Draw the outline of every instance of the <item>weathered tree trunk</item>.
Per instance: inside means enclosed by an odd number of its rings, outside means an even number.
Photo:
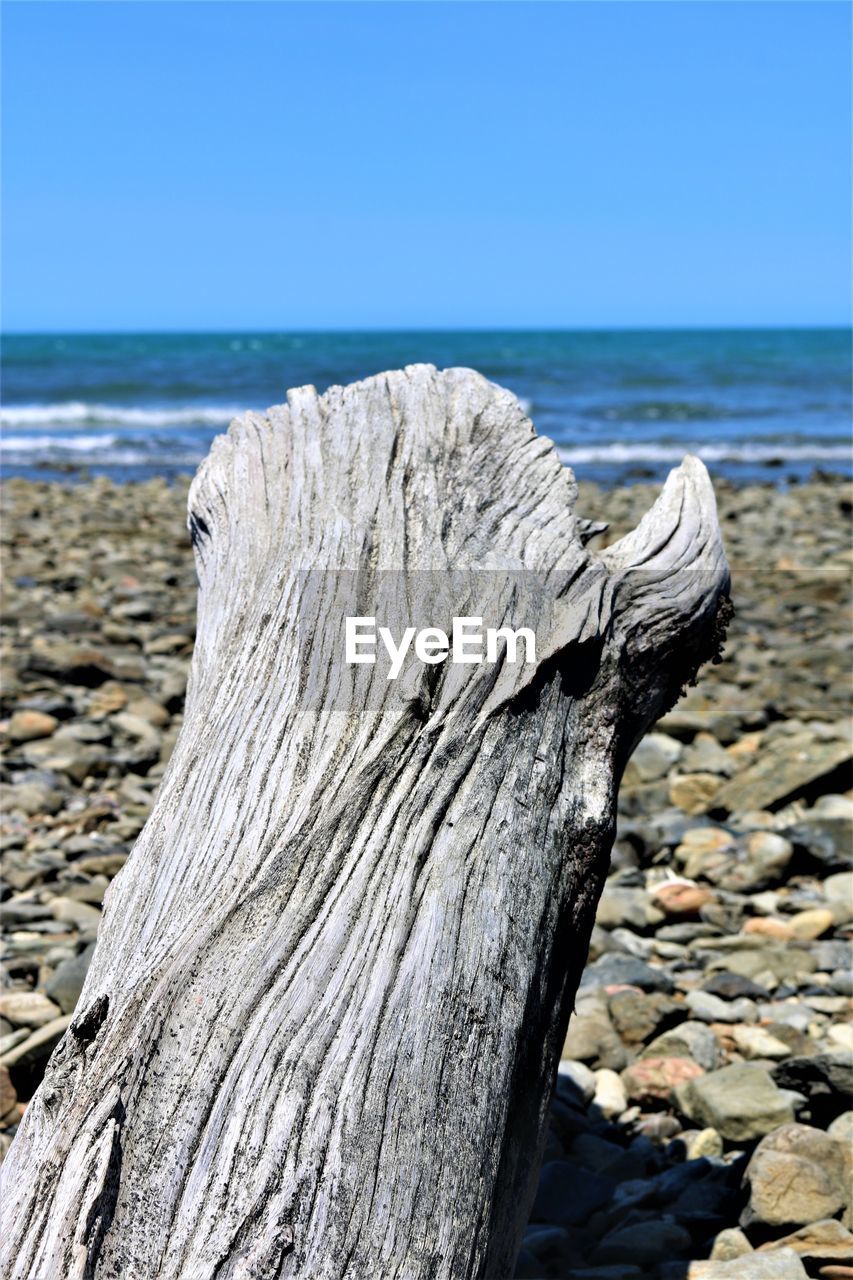
[[[237,420],[200,469],[188,499],[200,581],[198,634],[183,729],[152,815],[107,899],[99,943],[74,1022],[52,1058],[2,1170],[3,1276],[37,1280],[103,1278],[371,1280],[510,1276],[535,1185],[548,1102],[612,841],[617,782],[632,745],[714,649],[717,608],[728,581],[710,484],[702,464],[687,458],[636,531],[600,555],[584,548],[592,528],[574,514],[575,483],[549,442],[536,436],[514,397],[470,371],[417,366],[319,396],[309,387],[289,393],[287,406]],[[536,622],[536,664],[409,665],[405,686],[377,667],[343,666],[342,613],[359,613],[384,573],[396,603],[414,592],[425,619],[449,631],[444,580],[468,575],[458,600],[474,599],[483,582],[494,624]]]

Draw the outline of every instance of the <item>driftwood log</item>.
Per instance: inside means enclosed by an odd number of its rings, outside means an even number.
[[[198,632],[182,732],[150,819],[108,895],[97,949],[73,1023],[53,1055],[2,1169],[2,1276],[35,1280],[275,1280],[454,1280],[510,1276],[534,1192],[549,1098],[607,864],[620,774],[637,740],[714,650],[728,579],[709,478],[700,462],[687,458],[636,530],[600,554],[585,546],[597,528],[575,515],[576,483],[512,396],[471,371],[416,366],[321,395],[302,387],[265,415],[245,414],[216,442],[190,489],[189,516],[199,575]],[[536,626],[536,662],[426,665],[413,660],[401,684],[376,665],[345,666],[336,651],[344,612],[370,613],[370,592],[384,579],[397,605],[416,594],[422,616],[450,631],[443,584],[461,572],[459,611],[482,589],[496,626],[529,613]]]

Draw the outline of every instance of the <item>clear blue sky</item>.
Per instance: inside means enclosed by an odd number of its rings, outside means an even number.
[[[840,324],[849,320],[850,220],[850,9],[843,1],[608,3],[4,3],[3,319],[6,330]]]

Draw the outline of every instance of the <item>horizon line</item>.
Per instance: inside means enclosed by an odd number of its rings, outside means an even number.
[[[31,329],[0,329],[0,339],[13,338],[156,336],[221,336],[233,334],[254,334],[272,336],[312,335],[323,336],[370,334],[389,336],[409,334],[490,334],[513,333],[540,334],[634,333],[795,331],[812,332],[853,332],[853,318],[844,322],[752,323],[630,324],[482,326],[473,325],[326,327],[242,327],[238,326],[203,328],[190,327],[182,328],[165,327],[82,329],[71,328]]]

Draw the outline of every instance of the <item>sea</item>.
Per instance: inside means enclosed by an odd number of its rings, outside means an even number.
[[[234,415],[280,403],[288,389],[312,383],[319,391],[414,362],[473,367],[518,395],[540,434],[550,437],[579,478],[609,485],[659,479],[689,451],[704,459],[713,474],[740,483],[796,484],[818,471],[851,475],[851,332],[845,329],[714,330],[215,333],[8,335],[3,339],[0,462],[3,474],[71,483],[99,474],[119,482],[190,474]]]

